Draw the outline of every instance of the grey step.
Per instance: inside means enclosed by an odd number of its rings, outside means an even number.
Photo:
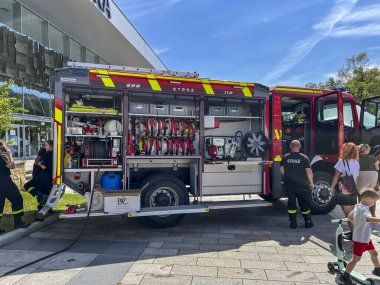
[[[221,209],[242,208],[260,207],[267,206],[272,206],[272,203],[262,200],[237,200],[235,201],[227,201],[207,202],[202,202],[203,206],[204,205],[211,210],[217,209]]]

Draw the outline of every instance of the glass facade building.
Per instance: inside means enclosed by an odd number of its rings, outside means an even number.
[[[0,139],[7,140],[16,158],[25,159],[31,158],[35,156],[43,141],[51,138],[52,110],[53,91],[51,87],[41,86],[41,84],[33,84],[33,81],[27,81],[14,75],[11,71],[7,72],[8,68],[4,68],[0,72],[0,85],[11,78],[15,82],[10,91],[11,96],[17,97],[20,101],[22,105],[28,112],[21,114],[14,114],[14,116],[20,119],[19,123],[15,124],[13,129],[6,133],[1,135]],[[108,62],[48,21],[35,13],[16,0],[0,0],[0,26],[7,27],[9,30],[28,37],[31,40],[43,45],[48,50],[53,50],[63,55],[68,59],[75,61],[108,64]],[[3,64],[9,55],[0,52],[0,64]],[[3,38],[0,44],[7,45]]]

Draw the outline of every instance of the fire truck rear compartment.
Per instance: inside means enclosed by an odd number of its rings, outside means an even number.
[[[170,87],[170,91],[155,91],[141,91],[133,88],[146,88],[145,85],[130,85],[107,88],[80,80],[80,85],[72,82],[60,84],[62,97],[62,124],[63,148],[61,154],[62,182],[86,197],[92,190],[103,196],[103,208],[99,203],[92,204],[101,208],[92,210],[93,215],[127,214],[131,217],[147,217],[146,221],[152,226],[165,227],[176,224],[184,216],[181,214],[207,212],[212,209],[237,208],[270,205],[262,200],[248,200],[240,197],[235,200],[214,198],[214,196],[229,195],[262,194],[265,184],[263,163],[268,147],[265,125],[265,106],[269,96],[268,89],[258,85],[259,90],[257,97],[253,96],[253,84],[237,86],[233,83],[222,83],[216,88],[227,88],[223,96],[211,96],[194,92],[192,88],[184,88]],[[81,217],[84,213],[66,213],[65,217]],[[173,80],[166,84],[182,84],[187,83]],[[242,94],[236,96],[235,89]]]

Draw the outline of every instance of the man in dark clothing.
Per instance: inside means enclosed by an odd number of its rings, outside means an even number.
[[[32,176],[33,178],[37,176],[41,171],[42,170],[39,164],[41,161],[43,156],[46,152],[45,147],[42,147],[38,152],[37,156],[34,163],[33,168]]]
[[[314,227],[311,218],[309,202],[311,198],[311,194],[310,189],[314,188],[313,179],[313,175],[309,160],[306,155],[300,153],[301,143],[297,140],[295,140],[290,143],[291,152],[287,154],[282,158],[280,171],[284,176],[284,182],[288,199],[288,210],[290,221],[290,226],[293,230],[297,228],[297,199],[301,210],[301,211],[305,221],[305,227],[307,228]]]
[[[32,195],[37,197],[38,209],[40,210],[46,202],[52,187],[53,162],[53,141],[47,141],[45,144],[45,152],[42,153],[41,159],[37,164],[41,169],[37,176],[34,177],[29,181],[25,184],[24,189]]]
[[[10,151],[3,142],[0,142],[0,218],[2,217],[6,198],[11,202],[12,206],[12,213],[14,217],[14,228],[24,228],[30,225],[24,222],[23,222],[21,218],[24,212],[23,205],[23,199],[17,187],[13,181],[11,177],[11,173],[10,169],[14,169],[15,167],[14,161],[12,155]],[[2,229],[0,232],[4,232]]]

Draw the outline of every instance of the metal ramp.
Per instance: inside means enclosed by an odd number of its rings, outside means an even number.
[[[246,208],[263,207],[268,206],[272,206],[272,203],[261,200],[237,200],[235,201],[229,201],[207,202],[202,202],[198,204],[188,205],[175,206],[171,207],[161,207],[149,208],[151,207],[141,208],[140,212],[116,213],[108,213],[101,211],[95,211],[91,212],[90,217],[119,215],[126,214],[130,217],[157,216],[161,216],[179,214],[206,213],[211,210],[226,209]],[[82,218],[87,216],[87,210],[82,212],[73,214],[61,214],[60,217],[63,218]]]

